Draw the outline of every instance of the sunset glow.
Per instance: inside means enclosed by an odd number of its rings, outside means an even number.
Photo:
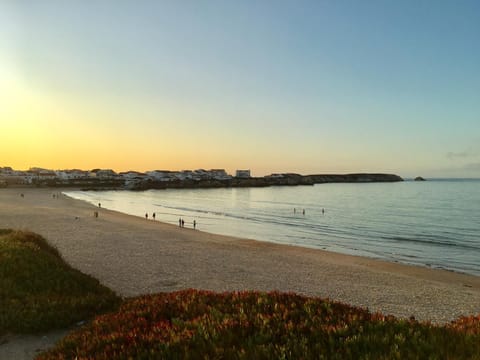
[[[111,1],[96,3],[77,1],[7,2],[0,4],[0,165],[21,169],[32,167],[130,170],[224,168],[229,172],[246,167],[258,176],[276,172],[320,173],[385,172],[408,176],[480,177],[480,69],[480,49],[475,45],[480,36],[479,5],[472,1],[448,2],[341,2],[325,1],[279,2]]]

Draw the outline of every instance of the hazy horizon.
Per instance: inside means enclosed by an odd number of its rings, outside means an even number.
[[[287,1],[239,2],[217,1],[104,1],[98,2],[47,0],[41,2],[4,0],[0,4],[0,165],[24,170],[34,166],[54,169],[77,168],[83,169],[110,168],[116,171],[166,169],[170,170],[224,168],[231,174],[237,169],[250,169],[255,177],[278,172],[315,173],[393,173],[405,177],[480,178],[480,48],[476,45],[480,36],[480,3],[475,1]]]
[[[42,169],[56,171],[72,170],[91,171],[96,169],[107,170],[112,170],[119,173],[130,171],[144,172],[151,171],[191,171],[203,169],[209,171],[207,170],[220,169],[218,168],[203,168],[199,167],[188,169],[156,169],[148,169],[142,170],[134,169],[118,170],[111,168],[80,168],[76,167],[58,168],[50,168],[39,166],[34,166],[26,168],[20,169],[12,167],[11,168],[16,171],[28,171],[32,169]],[[422,177],[428,180],[480,180],[480,177],[460,177],[436,176],[430,177],[419,175],[411,175],[393,174],[398,175],[404,179],[402,180],[413,180],[417,177]],[[357,172],[349,172],[339,173],[331,172],[303,173],[296,171],[292,171],[289,173],[295,173],[301,175],[339,175],[354,174]],[[263,174],[251,173],[251,177],[261,177],[273,174],[274,173]],[[227,174],[235,176],[236,170],[251,170],[249,169],[236,169],[231,171],[226,170]],[[371,174],[392,174],[394,173],[376,172],[368,172]],[[6,165],[0,164],[0,168],[10,166]],[[278,173],[288,173],[285,171],[279,171]]]

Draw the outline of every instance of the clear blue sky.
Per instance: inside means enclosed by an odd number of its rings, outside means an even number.
[[[354,172],[393,172],[405,177],[416,176],[480,177],[480,1],[101,1],[44,1],[1,0],[0,5],[0,79],[0,94],[7,105],[0,112],[0,165],[17,167],[84,168],[105,167],[123,170],[222,168],[232,171],[238,168],[250,168],[254,175],[291,171],[303,173]]]

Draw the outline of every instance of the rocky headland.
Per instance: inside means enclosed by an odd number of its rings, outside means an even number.
[[[287,174],[281,174],[273,176],[241,178],[234,177],[230,179],[218,180],[211,179],[207,180],[191,180],[157,181],[150,179],[136,183],[129,188],[132,190],[162,189],[173,188],[209,188],[232,187],[257,187],[280,186],[287,186],[310,185],[325,183],[362,183],[385,182],[399,182],[404,180],[400,176],[392,174],[370,173],[344,174],[327,174],[305,175],[289,173]]]

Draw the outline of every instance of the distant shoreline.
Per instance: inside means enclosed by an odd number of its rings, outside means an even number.
[[[325,174],[303,175],[292,173],[284,173],[261,177],[234,177],[223,179],[180,179],[168,180],[149,178],[139,179],[136,181],[128,182],[118,179],[77,179],[68,181],[55,179],[33,184],[5,184],[4,187],[17,187],[34,188],[38,187],[57,188],[80,188],[84,190],[119,190],[123,189],[132,190],[166,189],[171,188],[177,189],[182,188],[188,189],[203,188],[253,187],[286,186],[291,186],[310,185],[328,183],[366,183],[389,182],[400,182],[405,180],[399,176],[394,174],[374,173],[332,174]]]

